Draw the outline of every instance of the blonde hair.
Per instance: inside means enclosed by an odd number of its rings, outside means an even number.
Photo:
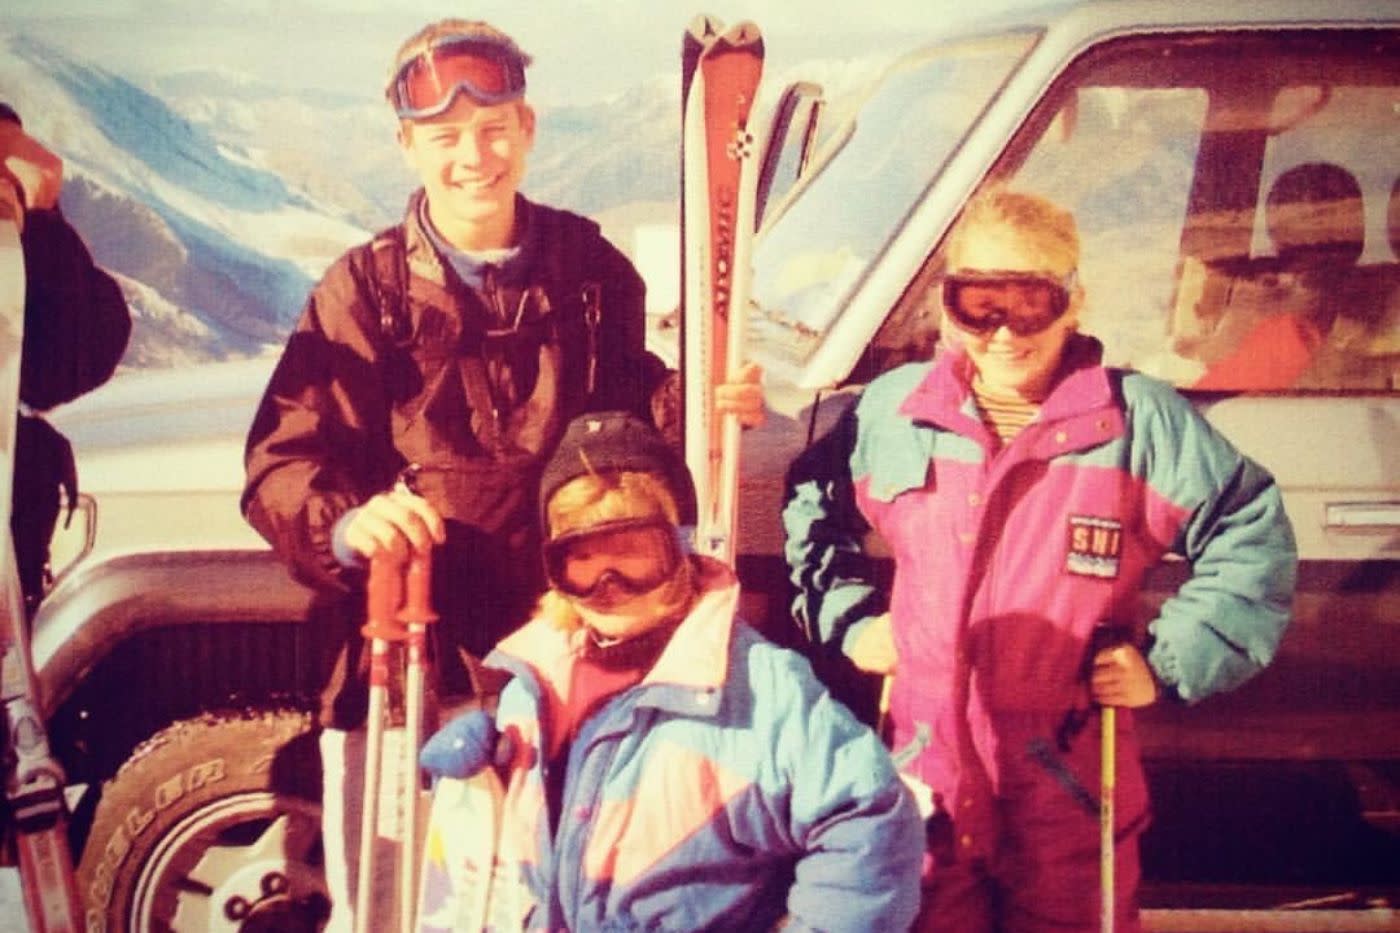
[[[612,521],[635,518],[660,518],[674,525],[678,524],[679,509],[671,492],[663,478],[653,473],[630,471],[615,472],[582,474],[566,483],[553,493],[545,507],[546,531],[551,538],[573,530]]]
[[[555,491],[545,506],[545,525],[547,536],[551,539],[567,532],[613,521],[652,518],[663,520],[674,526],[679,522],[679,510],[673,495],[662,476],[646,472],[623,471],[619,472],[584,474],[569,481]],[[551,588],[542,596],[537,608],[537,615],[563,631],[574,631],[582,625],[582,620],[569,597]],[[661,594],[660,605],[673,607],[677,611],[685,607],[693,597],[696,579],[693,563],[684,558],[672,579],[663,585],[668,589]]]
[[[968,203],[950,237],[946,253],[951,269],[955,257],[961,253],[965,242],[990,227],[1006,228],[1064,274],[1078,266],[1080,243],[1073,214],[1041,196],[999,188],[995,188],[980,194]]]
[[[519,60],[522,68],[532,65],[532,58],[520,48],[512,37],[485,21],[448,18],[426,25],[403,42],[396,52],[386,80],[386,96],[388,95],[399,72],[404,64],[433,46],[443,37],[478,38],[500,45]]]

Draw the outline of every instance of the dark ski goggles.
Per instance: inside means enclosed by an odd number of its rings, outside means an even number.
[[[487,37],[446,37],[402,65],[387,89],[387,97],[401,119],[417,120],[439,115],[449,108],[458,93],[465,93],[479,105],[493,106],[523,97],[526,86],[523,61],[511,49]]]
[[[1046,273],[990,270],[986,271],[964,271],[947,275],[943,280],[942,299],[945,312],[962,329],[980,336],[988,336],[1004,325],[1016,336],[1030,336],[1043,331],[1066,313],[1075,281],[1074,270],[1062,279]]]
[[[546,573],[551,587],[571,597],[589,598],[610,582],[633,596],[646,593],[668,580],[675,574],[682,558],[677,529],[665,520],[647,518],[609,522],[561,535],[546,544],[544,550]]]

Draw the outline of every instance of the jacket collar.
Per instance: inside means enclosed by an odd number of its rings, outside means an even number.
[[[739,595],[738,581],[729,568],[711,558],[697,556],[700,572],[700,598],[678,627],[657,661],[642,681],[643,685],[706,691],[719,690],[728,674],[728,659]],[[500,642],[488,663],[515,669],[523,663],[544,681],[565,676],[582,653],[582,632],[565,633],[549,622],[537,618]]]
[[[422,225],[422,213],[425,207],[426,193],[420,188],[410,196],[403,223],[405,252],[407,267],[412,276],[426,280],[441,288],[446,288],[447,278],[443,261],[433,246],[431,237]]]
[[[971,388],[973,369],[970,359],[962,347],[954,347],[939,354],[927,375],[901,403],[899,413],[916,421],[935,424],[966,433],[970,429],[982,431]],[[1062,372],[1043,405],[1037,420],[1042,423],[1070,418],[1115,405],[1115,394],[1109,371],[1101,366],[1102,344],[1094,337],[1077,333],[1072,335],[1066,345]]]
[[[444,270],[449,261],[442,251],[440,235],[428,228],[426,196],[421,187],[410,196],[405,212],[403,224],[407,262],[410,273],[445,288],[448,276]],[[517,217],[524,223],[524,232],[517,251],[498,268],[500,284],[511,286],[524,283],[537,257],[553,252],[540,242],[545,232],[541,230],[542,210],[522,195],[516,194]],[[470,275],[463,275],[464,282],[474,278]]]
[[[643,680],[644,684],[665,684],[686,688],[720,689],[727,677],[729,650],[739,598],[739,586],[733,571],[719,561],[706,557],[698,557],[701,594],[695,606],[678,628],[655,665]]]

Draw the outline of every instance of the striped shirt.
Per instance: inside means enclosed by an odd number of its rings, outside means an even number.
[[[980,417],[984,424],[999,437],[1003,445],[1010,442],[1021,430],[1037,416],[1044,397],[1026,398],[1014,392],[994,389],[986,385],[979,376],[973,380],[971,388]]]

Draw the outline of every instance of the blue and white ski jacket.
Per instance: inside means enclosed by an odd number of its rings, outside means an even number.
[[[552,833],[545,788],[551,709],[560,702],[579,657],[579,640],[538,619],[503,641],[486,662],[515,674],[500,697],[496,727],[513,748],[507,775],[502,833],[515,842],[526,897],[523,930],[766,930],[785,917],[788,930],[862,931],[906,929],[917,912],[923,841],[916,809],[878,738],[821,687],[804,658],[767,641],[735,617],[739,588],[730,570],[700,557],[703,595],[642,682],[606,700],[581,726],[568,751],[562,805]]]

